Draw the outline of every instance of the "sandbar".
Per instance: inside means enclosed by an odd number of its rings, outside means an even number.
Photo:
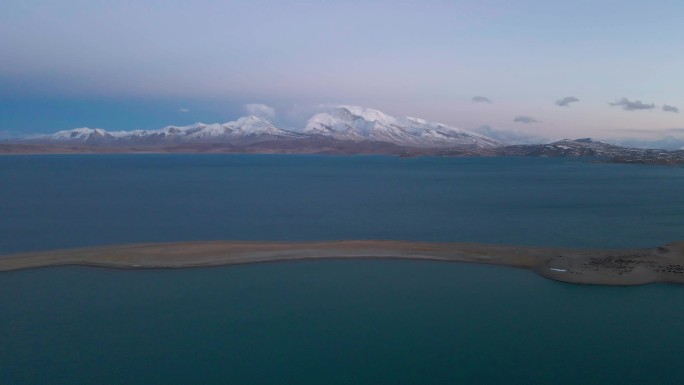
[[[449,243],[373,240],[358,241],[282,242],[212,241],[133,244],[35,252],[0,256],[0,272],[41,267],[74,265],[124,269],[176,268],[204,267],[240,264],[319,259],[404,259],[501,265],[529,269],[546,278],[570,283],[608,285],[635,285],[660,282],[684,284],[684,241],[673,242],[661,247],[637,249],[585,249],[515,246],[468,243]]]

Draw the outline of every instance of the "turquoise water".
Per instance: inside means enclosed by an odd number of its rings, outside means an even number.
[[[408,261],[312,261],[203,269],[130,271],[68,267],[0,273],[0,384],[418,384],[473,383],[496,384],[682,384],[684,375],[678,368],[684,357],[684,290],[680,286],[654,285],[621,288],[569,285],[543,279],[527,271],[501,267]],[[567,246],[653,246],[684,237],[684,169],[563,162],[555,159],[405,159],[377,157],[143,155],[139,156],[0,156],[0,253],[115,243],[212,239],[260,239],[301,240],[371,238],[485,242]]]
[[[463,159],[368,157],[174,155],[20,156],[0,157],[0,253],[68,247],[137,242],[224,239],[266,240],[397,239],[436,241],[460,241],[580,247],[654,246],[684,237],[684,168],[599,164],[567,163],[561,159],[503,158]]]

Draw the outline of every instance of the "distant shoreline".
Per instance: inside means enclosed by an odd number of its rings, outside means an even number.
[[[98,146],[74,145],[0,143],[0,155],[44,155],[149,154],[215,154],[288,155],[328,155],[335,156],[380,155],[405,158],[426,157],[467,157],[480,158],[503,157],[562,158],[566,159],[591,158],[597,163],[639,164],[645,165],[684,166],[684,151],[639,150],[622,148],[618,153],[610,152],[603,153],[585,148],[568,149],[563,145],[513,145],[495,149],[478,149],[429,147],[423,148],[407,147],[381,142],[357,142],[329,141],[325,142],[308,143],[302,146],[293,145],[293,143],[263,142],[247,146],[235,146],[227,143],[183,144],[160,146]],[[580,146],[586,145],[586,143],[574,141]]]
[[[496,245],[467,243],[442,243],[395,241],[272,242],[207,241],[196,242],[134,244],[37,252],[0,256],[0,272],[43,267],[73,265],[123,269],[180,268],[205,267],[283,261],[333,259],[404,259],[501,265],[529,269],[546,278],[570,283],[608,285],[635,285],[659,282],[684,284],[684,241],[674,242],[662,247],[650,249],[579,249]]]

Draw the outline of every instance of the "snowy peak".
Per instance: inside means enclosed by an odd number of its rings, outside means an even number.
[[[318,114],[309,119],[302,133],[280,129],[269,121],[256,116],[248,116],[226,123],[197,123],[185,126],[168,126],[155,130],[142,130],[109,132],[102,129],[79,128],[24,140],[31,142],[48,143],[59,142],[64,143],[115,146],[130,146],[134,145],[149,146],[200,143],[225,143],[242,145],[275,140],[292,139],[312,139],[319,144],[321,137],[325,137],[325,144],[335,140],[347,142],[374,142],[409,147],[432,148],[489,149],[501,147],[500,143],[486,136],[440,123],[431,122],[415,117],[394,117],[377,110],[354,106],[339,106],[329,113]]]
[[[139,135],[154,134],[167,136],[169,137],[202,139],[228,137],[235,137],[260,135],[283,136],[290,136],[294,133],[277,128],[271,123],[265,120],[255,116],[247,116],[234,121],[221,124],[217,123],[210,124],[198,123],[187,126],[168,126],[159,130],[149,131],[139,131],[131,132]]]
[[[71,130],[60,131],[54,134],[33,138],[32,141],[53,142],[53,141],[74,143],[79,142],[90,144],[144,144],[171,143],[215,142],[238,143],[244,143],[277,138],[292,138],[302,136],[299,134],[278,128],[268,121],[255,116],[247,116],[234,121],[221,124],[217,123],[210,124],[198,123],[186,126],[169,126],[156,130],[142,130],[109,132],[103,129],[80,128]]]
[[[308,121],[304,133],[328,135],[340,139],[364,140],[362,139],[381,140],[378,136],[384,132],[393,131],[389,127],[399,124],[394,118],[386,115],[379,111],[360,107],[342,106],[335,109],[331,114],[325,113],[317,114]]]
[[[348,115],[358,119],[362,119],[366,121],[373,122],[377,122],[381,124],[397,124],[399,123],[397,119],[391,116],[387,115],[380,111],[368,108],[361,107],[357,106],[341,106],[336,109],[341,114]]]
[[[111,138],[113,136],[104,129],[97,128],[93,129],[85,127],[80,128],[69,130],[64,130],[48,136],[54,140],[69,141],[87,141],[97,139]]]
[[[492,148],[500,146],[498,142],[483,135],[439,123],[431,122],[418,118],[410,117],[398,118],[385,114],[381,111],[355,106],[339,106],[331,113],[325,113],[317,114],[309,120],[304,130],[304,133],[328,136],[338,139],[358,141],[363,140],[387,142],[407,146],[430,147],[445,147]]]
[[[278,128],[268,121],[252,115],[251,116],[243,117],[234,122],[226,123],[222,126],[232,133],[238,135],[262,135],[285,136],[293,136],[293,132],[288,131]]]
[[[505,148],[505,154],[510,155],[537,156],[564,157],[602,157],[631,156],[639,155],[642,150],[631,148],[616,146],[603,141],[594,140],[589,138],[583,138],[581,139],[565,139],[546,144],[526,145],[513,145]]]

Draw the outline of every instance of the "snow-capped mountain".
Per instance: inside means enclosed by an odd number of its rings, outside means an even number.
[[[302,132],[289,131],[277,127],[267,120],[254,116],[247,116],[231,122],[210,124],[198,123],[187,126],[168,126],[157,130],[109,131],[99,128],[80,128],[18,140],[25,143],[58,144],[77,146],[101,146],[106,147],[137,146],[163,146],[200,143],[207,144],[249,145],[266,142],[279,142],[273,146],[286,146],[289,151],[296,151],[297,143],[309,147],[317,145],[328,146],[334,142],[343,143],[345,147],[392,146],[396,148],[451,148],[469,150],[500,148],[502,144],[484,135],[442,124],[411,117],[398,118],[387,115],[379,111],[362,107],[342,106],[337,108],[331,113],[322,113],[311,117]]]
[[[189,126],[168,126],[159,130],[147,132],[158,135],[172,136],[179,136],[197,140],[218,138],[225,137],[246,137],[264,135],[277,137],[278,136],[286,137],[297,136],[296,133],[284,130],[276,127],[271,123],[265,120],[255,116],[242,117],[236,121],[220,124],[207,124],[199,123]]]
[[[498,150],[499,155],[512,156],[557,157],[591,157],[615,163],[657,164],[666,165],[684,164],[684,150],[670,151],[659,149],[648,149],[624,147],[611,144],[604,141],[586,138],[572,140],[566,139],[547,144],[515,145],[503,147]]]
[[[629,155],[632,156],[643,154],[644,150],[635,148],[629,148],[613,145],[606,142],[589,138],[583,138],[574,140],[566,139],[546,144],[520,145],[511,145],[503,149],[506,154],[511,155],[538,156],[565,157],[609,157]]]
[[[114,136],[110,133],[103,129],[97,128],[93,129],[85,127],[71,130],[60,131],[50,135],[40,136],[33,138],[39,140],[48,139],[56,141],[85,142],[90,142],[102,140],[114,139]]]
[[[61,131],[53,134],[0,141],[0,154],[9,153],[134,153],[138,152],[185,153],[274,153],[297,154],[379,154],[405,156],[513,156],[540,157],[592,157],[596,161],[645,164],[684,165],[684,150],[674,151],[623,147],[587,138],[573,140],[567,139],[545,144],[502,145],[489,137],[441,124],[410,117],[398,119],[373,110],[356,107],[340,107],[330,114],[318,114],[309,120],[304,133],[284,130],[276,127],[268,121],[252,116],[221,124],[208,124],[198,123],[188,126],[169,126],[156,130],[121,131],[111,132],[98,128],[83,128]]]
[[[225,142],[241,144],[258,141],[281,138],[298,138],[304,135],[275,127],[272,123],[255,116],[247,116],[235,121],[221,124],[217,123],[211,124],[198,123],[187,126],[169,126],[156,130],[142,130],[109,132],[103,129],[80,128],[71,130],[60,131],[54,134],[31,138],[33,142],[57,142],[95,144],[137,144]]]
[[[339,106],[331,113],[321,113],[316,115],[309,120],[304,130],[307,134],[327,136],[342,140],[388,142],[404,146],[421,147],[450,147],[473,148],[493,148],[501,146],[500,143],[486,136],[473,132],[439,123],[430,122],[422,119],[411,117],[398,118],[390,116],[376,110],[353,106]]]

